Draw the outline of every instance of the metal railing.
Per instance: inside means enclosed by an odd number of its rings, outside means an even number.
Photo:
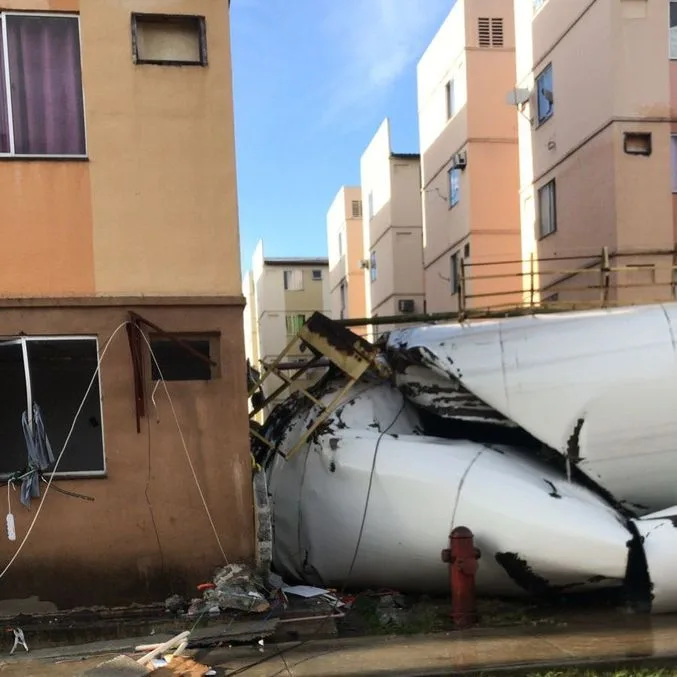
[[[675,299],[676,279],[675,250],[611,251],[604,246],[598,255],[538,257],[533,255],[527,260],[507,260],[471,262],[460,260],[457,289],[459,317],[475,316],[485,311],[520,309],[537,311],[611,307],[615,305],[635,305]],[[643,278],[633,281],[627,281],[628,274]],[[513,269],[505,273],[505,268]]]

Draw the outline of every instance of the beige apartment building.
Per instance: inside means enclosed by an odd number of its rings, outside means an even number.
[[[424,311],[424,288],[423,271],[420,155],[392,153],[389,119],[385,119],[361,157],[360,168],[363,211],[363,249],[364,253],[366,314],[370,317],[420,313]],[[380,326],[376,334],[387,331],[390,326]]]
[[[19,559],[4,574],[0,600],[38,598],[53,608],[162,601],[170,591],[189,596],[226,561],[249,561],[255,555],[244,351],[230,45],[228,0],[2,0],[0,12],[0,381],[2,388],[0,415],[0,477],[8,488],[18,540],[0,539],[0,559],[8,563],[27,538]],[[41,418],[55,458],[35,460],[25,442],[22,416],[36,436]],[[42,478],[55,478],[48,496]],[[29,494],[20,505],[19,487]]]
[[[262,362],[270,363],[280,355],[312,314],[318,311],[331,317],[331,305],[329,289],[329,263],[327,258],[269,258],[264,255],[263,242],[259,240],[252,261],[252,267],[244,276],[242,289],[246,302],[244,321],[245,352],[253,368],[261,370]],[[272,374],[264,383],[264,393],[269,396],[283,383]],[[307,360],[310,354],[301,352],[296,345],[286,358],[286,362]],[[303,380],[296,385],[306,387],[321,374],[321,369],[307,370]],[[283,392],[273,404],[286,397]]]
[[[365,257],[363,251],[364,242],[363,235],[363,215],[361,187],[343,186],[337,194],[327,214],[327,234],[329,261],[329,283],[332,317],[336,319],[363,318],[367,316],[365,297]],[[356,332],[361,333],[365,329],[357,327]]]
[[[611,303],[638,302],[671,298],[673,279],[670,268],[677,229],[677,135],[677,3],[664,0],[516,0],[516,89],[508,96],[518,111],[520,151],[520,197],[523,259],[534,257],[540,276],[536,284],[543,300],[573,301],[599,297],[599,263],[604,246],[609,253],[609,294]],[[586,265],[594,269],[588,274],[571,272]]]
[[[506,91],[515,85],[515,40],[513,0],[458,0],[418,63],[417,72],[418,105],[422,184],[423,242],[426,305],[429,312],[456,311],[462,303],[459,289],[462,267],[466,280],[464,297],[469,308],[514,302],[520,295],[505,292],[522,290],[519,277],[520,239],[517,125],[517,113],[505,104]],[[507,279],[472,279],[485,275],[483,264],[490,264],[492,275],[505,274]],[[513,261],[506,265],[495,265],[500,261]]]

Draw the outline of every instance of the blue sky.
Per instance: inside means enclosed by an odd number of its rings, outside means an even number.
[[[326,256],[325,218],[328,207],[341,185],[359,183],[359,158],[384,117],[390,117],[395,152],[417,152],[418,146],[416,111],[416,62],[452,7],[454,0],[231,0],[231,19],[241,242],[243,270],[249,269],[256,241],[262,237],[266,256]]]

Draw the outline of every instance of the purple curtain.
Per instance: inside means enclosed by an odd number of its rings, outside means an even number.
[[[39,155],[84,155],[86,151],[80,55],[79,25],[76,17],[10,16],[6,16],[15,150],[16,154]]]
[[[10,150],[9,129],[8,110],[8,106],[6,94],[6,88],[3,39],[2,33],[0,31],[0,153],[8,153]]]

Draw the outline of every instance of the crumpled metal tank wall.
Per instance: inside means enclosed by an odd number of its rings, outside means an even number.
[[[449,574],[439,555],[453,526],[463,524],[474,530],[482,558],[477,580],[480,591],[497,594],[519,594],[564,588],[580,590],[623,583],[631,533],[615,510],[590,490],[577,485],[518,449],[421,436],[417,413],[396,389],[387,384],[356,386],[348,402],[337,410],[321,433],[288,461],[278,456],[269,468],[270,488],[275,529],[274,566],[283,576],[330,585],[345,584],[358,539],[368,493],[369,503],[359,550],[349,582],[352,586],[391,586],[402,590],[447,591]],[[302,430],[316,414],[314,410],[301,413],[291,427]],[[289,434],[280,451],[293,447],[295,435]],[[375,454],[374,474],[370,490],[370,476]]]
[[[566,457],[639,516],[677,504],[677,414],[677,303],[661,305],[514,318],[482,322],[419,327],[394,332],[388,337],[388,354],[413,361],[399,376],[400,384],[420,379],[420,364],[436,373],[434,381],[449,380],[451,390],[459,386],[480,402],[498,418],[508,419]],[[437,407],[437,415],[455,418],[453,407]],[[430,408],[431,402],[417,402]]]
[[[454,525],[471,527],[482,553],[477,581],[480,593],[514,594],[575,591],[610,586],[642,589],[655,612],[677,611],[677,583],[671,566],[677,556],[677,453],[676,304],[503,320],[466,325],[430,326],[395,332],[388,338],[384,356],[395,371],[394,384],[364,380],[306,444],[290,459],[283,458],[319,414],[319,409],[291,398],[273,413],[266,429],[278,448],[266,463],[272,500],[275,568],[284,576],[324,585],[383,586],[431,592],[448,590],[448,573],[439,556]],[[448,439],[452,421],[481,425],[473,439]],[[327,403],[343,384],[340,378],[327,381],[315,395]],[[524,447],[488,444],[497,429],[507,439],[529,440]],[[429,436],[431,412],[443,431],[444,437]],[[560,463],[538,457],[538,446],[549,448]]]

